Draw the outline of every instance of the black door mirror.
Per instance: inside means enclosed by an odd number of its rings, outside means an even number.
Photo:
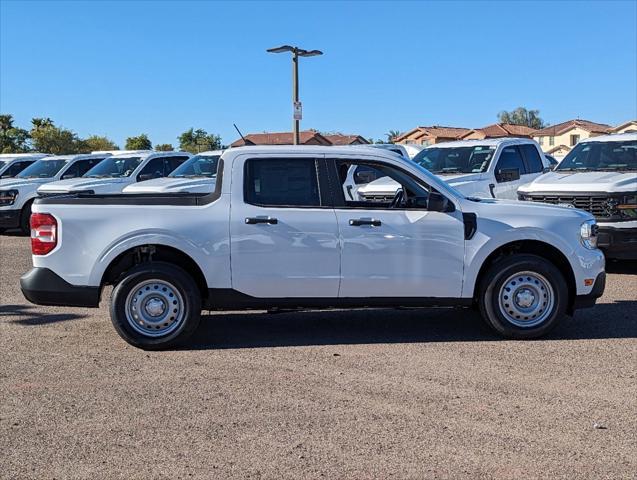
[[[447,198],[438,192],[430,192],[427,202],[427,211],[443,212],[452,211],[450,208],[450,204]]]
[[[520,172],[519,168],[506,168],[497,170],[495,175],[497,181],[501,183],[504,182],[514,181],[520,179]]]
[[[150,180],[156,178],[158,178],[159,175],[151,173],[143,173],[138,175],[138,181],[143,181]]]
[[[373,172],[364,170],[365,171],[357,171],[355,174],[354,179],[356,184],[366,184],[371,182],[376,179],[376,178]]]

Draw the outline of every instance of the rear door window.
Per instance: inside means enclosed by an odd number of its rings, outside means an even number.
[[[321,206],[321,197],[319,189],[317,162],[311,158],[295,159],[268,159],[250,159],[246,161],[244,180],[244,194],[246,203],[260,206],[313,207]]]

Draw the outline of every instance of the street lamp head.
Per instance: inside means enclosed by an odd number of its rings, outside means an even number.
[[[275,53],[292,52],[296,49],[294,47],[287,45],[283,45],[283,46],[267,49],[268,54],[269,53]]]
[[[323,52],[319,50],[313,50],[309,51],[303,50],[299,50],[298,55],[301,56],[305,57],[318,56],[323,54]]]

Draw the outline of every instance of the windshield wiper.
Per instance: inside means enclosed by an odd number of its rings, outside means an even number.
[[[558,168],[554,171],[581,171],[579,172],[587,171],[591,171],[591,169],[587,167],[572,167],[570,168]]]

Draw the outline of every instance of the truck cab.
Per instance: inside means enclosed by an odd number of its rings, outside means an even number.
[[[134,151],[116,155],[111,155],[89,170],[80,178],[75,178],[48,183],[38,188],[38,195],[45,196],[64,194],[72,192],[83,192],[89,194],[114,194],[121,193],[125,187],[134,183],[166,176],[193,155],[187,152],[172,152]]]
[[[213,191],[215,187],[218,161],[224,150],[215,150],[213,151],[202,152],[187,160],[165,177],[133,183],[123,189],[123,193],[209,193]]]
[[[519,186],[532,180],[550,169],[550,163],[544,156],[538,144],[531,139],[515,138],[475,140],[447,142],[430,146],[424,149],[414,157],[413,161],[440,177],[465,195],[484,198],[516,199]],[[361,198],[380,199],[394,196],[397,190],[397,184],[386,177],[376,174],[372,171],[359,172],[355,171],[349,175],[350,180],[347,186],[351,192],[355,192]]]
[[[0,230],[15,228],[21,228],[25,234],[30,232],[29,221],[33,200],[38,196],[37,189],[43,185],[63,179],[73,179],[81,176],[111,154],[76,154],[74,155],[66,155],[46,156],[36,161],[22,171],[13,178],[0,179]]]
[[[582,209],[594,215],[598,223],[599,230],[598,239],[599,245],[609,259],[637,259],[637,133],[627,133],[592,137],[579,142],[557,166],[554,170],[519,188],[518,195],[520,200],[561,205],[565,207]]]

